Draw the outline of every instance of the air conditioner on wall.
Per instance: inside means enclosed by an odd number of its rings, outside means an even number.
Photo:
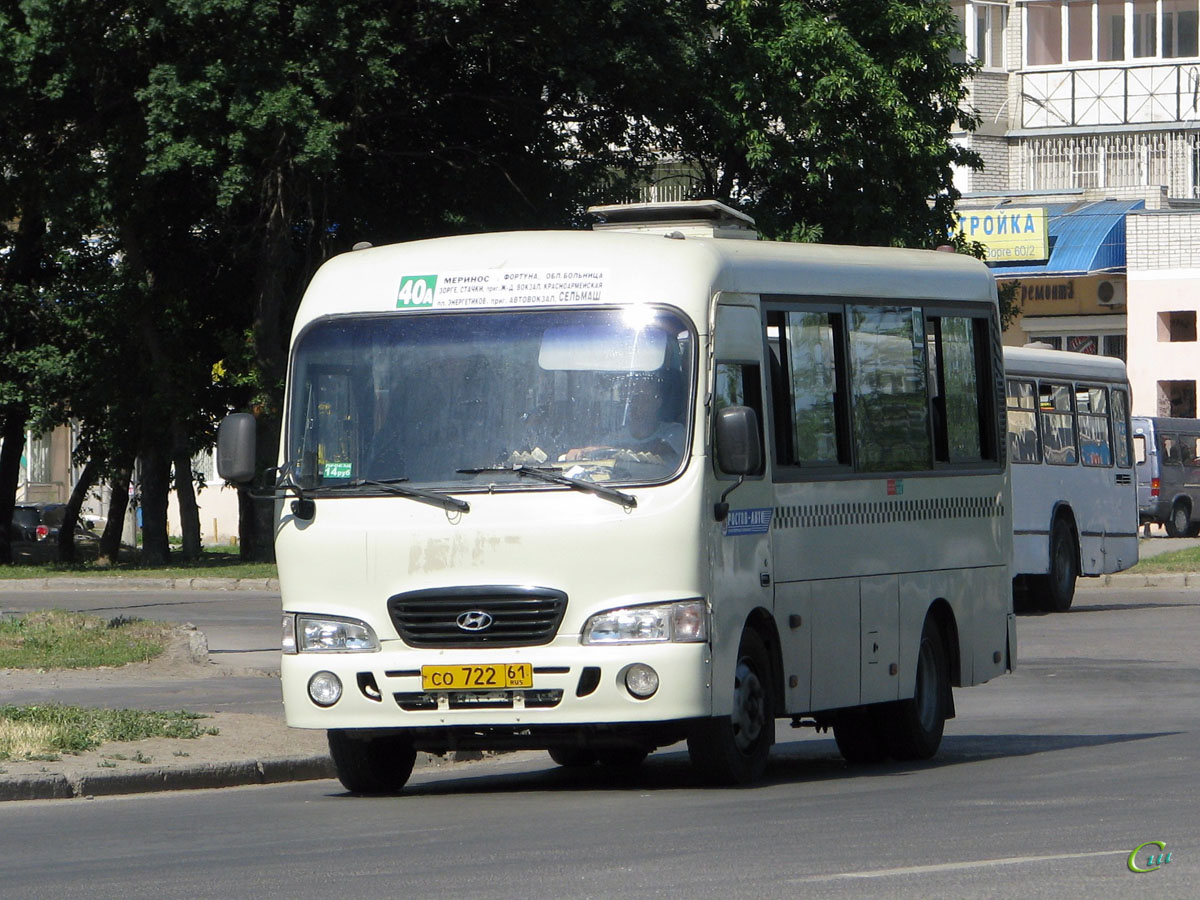
[[[1097,286],[1097,298],[1099,305],[1108,307],[1126,305],[1126,286],[1124,282],[1101,280]]]

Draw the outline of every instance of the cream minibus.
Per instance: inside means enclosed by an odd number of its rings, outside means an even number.
[[[604,207],[604,223],[591,231],[481,234],[358,250],[334,257],[315,274],[297,314],[291,344],[286,413],[273,492],[283,620],[282,686],[288,724],[326,731],[338,778],[353,793],[393,792],[407,783],[417,751],[544,749],[562,766],[636,767],[653,749],[683,741],[702,776],[717,783],[747,783],[763,774],[779,720],[831,730],[849,761],[927,758],[936,752],[954,707],[951,687],[976,685],[1012,669],[1017,651],[1010,585],[1011,519],[1005,444],[1003,377],[994,280],[979,261],[948,253],[758,242],[745,217],[709,200],[674,207]],[[221,425],[219,456],[224,477],[245,482],[253,474],[254,419],[237,413]]]

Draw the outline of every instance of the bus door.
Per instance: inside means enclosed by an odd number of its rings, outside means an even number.
[[[709,517],[714,552],[712,582],[714,624],[712,632],[716,641],[727,635],[738,641],[747,616],[754,607],[773,610],[775,577],[770,538],[776,512],[765,442],[763,332],[757,296],[722,294],[714,314],[712,408],[714,418],[721,409],[730,406],[747,406],[755,411],[759,425],[760,442],[763,446],[763,464],[759,472],[746,477],[739,486],[735,478],[720,471],[714,452],[711,466],[716,477],[712,493],[713,503],[703,513]],[[796,672],[798,684],[802,679],[807,694],[807,651],[805,647],[803,673]],[[728,508],[722,519],[716,516],[714,506],[723,502]],[[714,672],[714,684],[722,684],[720,672]],[[793,672],[785,667],[785,683]]]

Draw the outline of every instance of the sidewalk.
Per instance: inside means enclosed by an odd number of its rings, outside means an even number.
[[[23,762],[0,761],[0,800],[87,798],[120,794],[265,784],[335,777],[323,732],[287,728],[281,703],[277,715],[213,712],[199,723],[220,733],[192,739],[154,739],[132,743],[109,743],[91,751],[54,760]],[[214,708],[212,697],[248,683],[237,679],[252,678],[256,694],[269,686],[256,679],[278,680],[278,670],[234,669],[216,664],[208,653],[204,635],[181,628],[176,644],[158,661],[104,670],[0,671],[0,684],[4,685],[3,704],[28,705],[52,701],[69,705],[91,705],[106,686],[116,690],[137,685],[152,686],[156,696],[169,696],[175,707],[201,713]],[[171,579],[114,576],[91,578],[47,578],[0,581],[0,592],[7,590],[163,590],[278,591],[278,581],[210,578]],[[1079,589],[1158,587],[1178,589],[1200,586],[1200,573],[1151,575],[1121,574],[1079,580]],[[1142,558],[1199,545],[1200,539],[1148,539],[1141,540]],[[450,766],[481,757],[478,752],[443,758],[418,753],[417,767]]]

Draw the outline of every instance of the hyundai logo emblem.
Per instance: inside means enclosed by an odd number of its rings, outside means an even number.
[[[493,618],[489,613],[478,610],[471,610],[460,614],[456,619],[456,624],[461,630],[471,632],[479,632],[487,630],[493,623]]]

